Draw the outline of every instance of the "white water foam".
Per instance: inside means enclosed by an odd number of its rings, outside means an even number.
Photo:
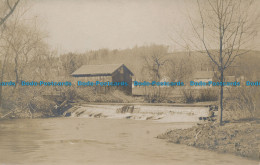
[[[117,112],[117,109],[122,108],[122,105],[85,105],[78,108],[78,109],[71,113],[71,117],[90,118],[102,118],[119,119],[123,119],[146,120],[154,120],[162,122],[200,122],[199,117],[207,117],[209,114],[209,108],[207,107],[185,107],[163,106],[153,106],[135,105],[134,108],[133,113],[121,113]]]

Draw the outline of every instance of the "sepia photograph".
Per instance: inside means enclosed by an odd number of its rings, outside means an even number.
[[[0,165],[260,165],[260,0],[0,0]]]

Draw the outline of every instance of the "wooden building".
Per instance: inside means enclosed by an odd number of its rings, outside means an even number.
[[[197,71],[193,76],[193,81],[196,82],[207,82],[211,81],[215,82],[218,81],[216,76],[216,72],[212,71]],[[191,88],[195,88],[199,89],[197,88],[204,89],[210,87],[212,87],[212,85],[208,86],[194,86]]]
[[[128,95],[132,95],[132,79],[133,73],[123,64],[105,64],[103,65],[84,65],[71,74],[75,79],[77,81],[89,82],[87,81],[94,82],[98,81],[101,82],[125,82],[129,85],[125,86],[100,86],[100,85],[95,87],[99,93],[105,93],[110,90],[113,89],[120,90],[124,92],[124,93]]]
[[[201,82],[199,81],[205,82],[212,81],[216,81],[216,73],[213,71],[198,71],[194,74],[193,79],[194,77],[194,82]]]

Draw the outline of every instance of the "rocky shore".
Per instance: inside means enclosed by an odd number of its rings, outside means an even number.
[[[223,127],[216,123],[207,123],[195,126],[191,128],[185,129],[179,129],[171,130],[157,137],[161,139],[165,139],[170,142],[179,144],[183,144],[203,149],[211,150],[223,153],[229,153],[234,154],[240,156],[258,160],[259,158],[259,144],[260,122],[260,118],[252,121],[243,121],[230,123],[226,123]]]

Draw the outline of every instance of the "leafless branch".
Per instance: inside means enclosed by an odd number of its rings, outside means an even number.
[[[2,18],[0,18],[0,26],[5,23],[5,22],[12,14],[15,10],[17,6],[20,1],[21,0],[17,0],[12,7],[11,4],[10,6],[9,0],[6,0],[6,2],[9,8],[9,12]]]

